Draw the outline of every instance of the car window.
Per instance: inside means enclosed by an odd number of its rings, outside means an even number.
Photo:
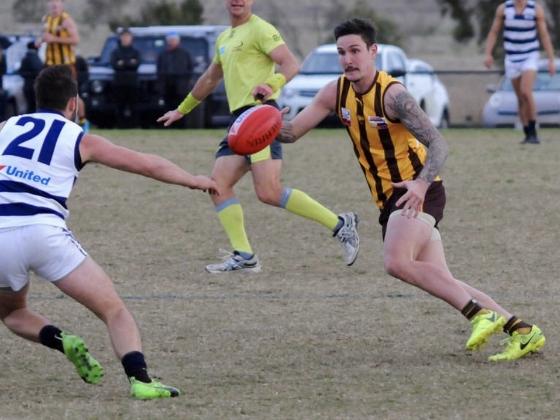
[[[551,77],[548,73],[539,73],[536,81],[534,91],[560,91],[560,76],[557,74]]]
[[[334,52],[313,52],[305,59],[302,65],[301,69],[301,73],[334,73],[336,74],[341,73],[341,69],[338,58],[338,53]]]
[[[403,57],[399,53],[393,52],[389,52],[387,58],[387,69],[390,70],[405,70],[406,68],[406,64]]]
[[[164,50],[165,46],[165,36],[144,36],[142,37],[135,37],[133,41],[133,46],[140,51],[142,63],[155,63],[160,52]],[[186,37],[181,37],[181,45],[188,51],[195,62],[207,62],[208,52],[208,43],[204,38]],[[118,42],[117,37],[110,37],[106,41],[99,60],[99,64],[105,65],[109,65],[112,51],[117,48]]]
[[[307,56],[302,65],[300,73],[305,74],[338,74],[342,73],[339,61],[339,57],[337,52],[318,52],[316,51]],[[381,64],[381,54],[378,54],[376,58],[376,66],[379,68]]]
[[[543,72],[539,72],[536,79],[534,86],[534,91],[560,91],[560,76],[558,73],[551,77],[548,73]],[[506,78],[503,78],[500,90],[509,91],[514,91],[513,86],[510,80]]]
[[[432,74],[433,72],[433,70],[429,66],[422,64],[414,64],[411,69],[411,71],[416,73],[423,74]]]

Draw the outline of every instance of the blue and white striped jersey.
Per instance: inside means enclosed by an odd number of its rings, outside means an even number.
[[[65,220],[69,213],[66,203],[82,165],[79,149],[79,145],[83,135],[83,129],[56,111],[40,110],[35,113],[9,118],[0,132],[0,228],[37,224],[45,224],[66,227]]]
[[[505,1],[504,18],[504,30],[503,35],[504,45],[504,49],[506,53],[506,60],[513,62],[522,62],[538,53],[540,49],[537,30],[536,9],[536,2],[533,0],[528,0],[526,6],[521,14],[517,14],[515,7],[515,2],[512,0]]]

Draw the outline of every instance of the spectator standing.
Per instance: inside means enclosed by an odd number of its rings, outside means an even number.
[[[181,45],[181,39],[178,33],[173,32],[166,36],[166,49],[159,54],[157,62],[158,89],[166,107],[172,107],[181,102],[183,98],[183,93],[189,90],[193,69],[193,62],[190,54]]]
[[[26,113],[33,113],[36,109],[36,102],[34,88],[34,81],[44,66],[44,64],[38,55],[38,51],[35,42],[29,42],[27,45],[27,52],[22,60],[19,72],[20,76],[24,79],[24,94],[27,105]]]
[[[115,71],[113,82],[113,87],[117,108],[118,125],[122,127],[136,126],[136,109],[138,82],[138,68],[140,64],[140,54],[138,50],[133,47],[133,34],[126,28],[120,32],[119,39],[119,46],[111,53],[111,65]]]

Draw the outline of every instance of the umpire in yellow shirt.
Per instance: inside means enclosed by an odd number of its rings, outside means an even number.
[[[247,109],[258,104],[257,97],[270,105],[277,106],[275,101],[285,83],[297,74],[299,63],[287,46],[276,28],[252,13],[253,0],[226,0],[231,26],[218,36],[214,60],[178,108],[166,113],[157,120],[168,126],[190,112],[215,89],[222,79],[224,80],[232,121]],[[280,181],[282,162],[281,144],[277,141],[259,153],[247,157],[236,155],[230,150],[224,138],[218,149],[212,175],[221,190],[220,196],[211,196],[223,227],[230,241],[233,251],[220,263],[207,265],[206,270],[211,273],[239,271],[257,272],[261,270],[261,265],[248,240],[244,225],[243,211],[234,191],[234,186],[247,172],[251,170],[257,196],[261,202],[286,209],[291,212],[319,223],[328,228],[343,247],[345,263],[349,265],[353,264],[359,251],[359,239],[357,231],[358,218],[355,213],[335,214],[300,190],[283,187]]]

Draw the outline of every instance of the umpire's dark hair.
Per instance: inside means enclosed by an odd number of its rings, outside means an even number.
[[[361,37],[368,47],[375,43],[376,43],[376,30],[374,26],[369,22],[362,19],[357,18],[353,18],[339,24],[334,30],[335,41],[336,39],[337,41],[339,37],[347,35],[357,35],[361,36]]]
[[[39,74],[34,83],[34,87],[36,96],[37,108],[46,108],[58,110],[64,110],[70,98],[76,97],[78,93],[77,82],[73,79],[72,72],[69,66],[65,65],[56,65],[44,68]]]

